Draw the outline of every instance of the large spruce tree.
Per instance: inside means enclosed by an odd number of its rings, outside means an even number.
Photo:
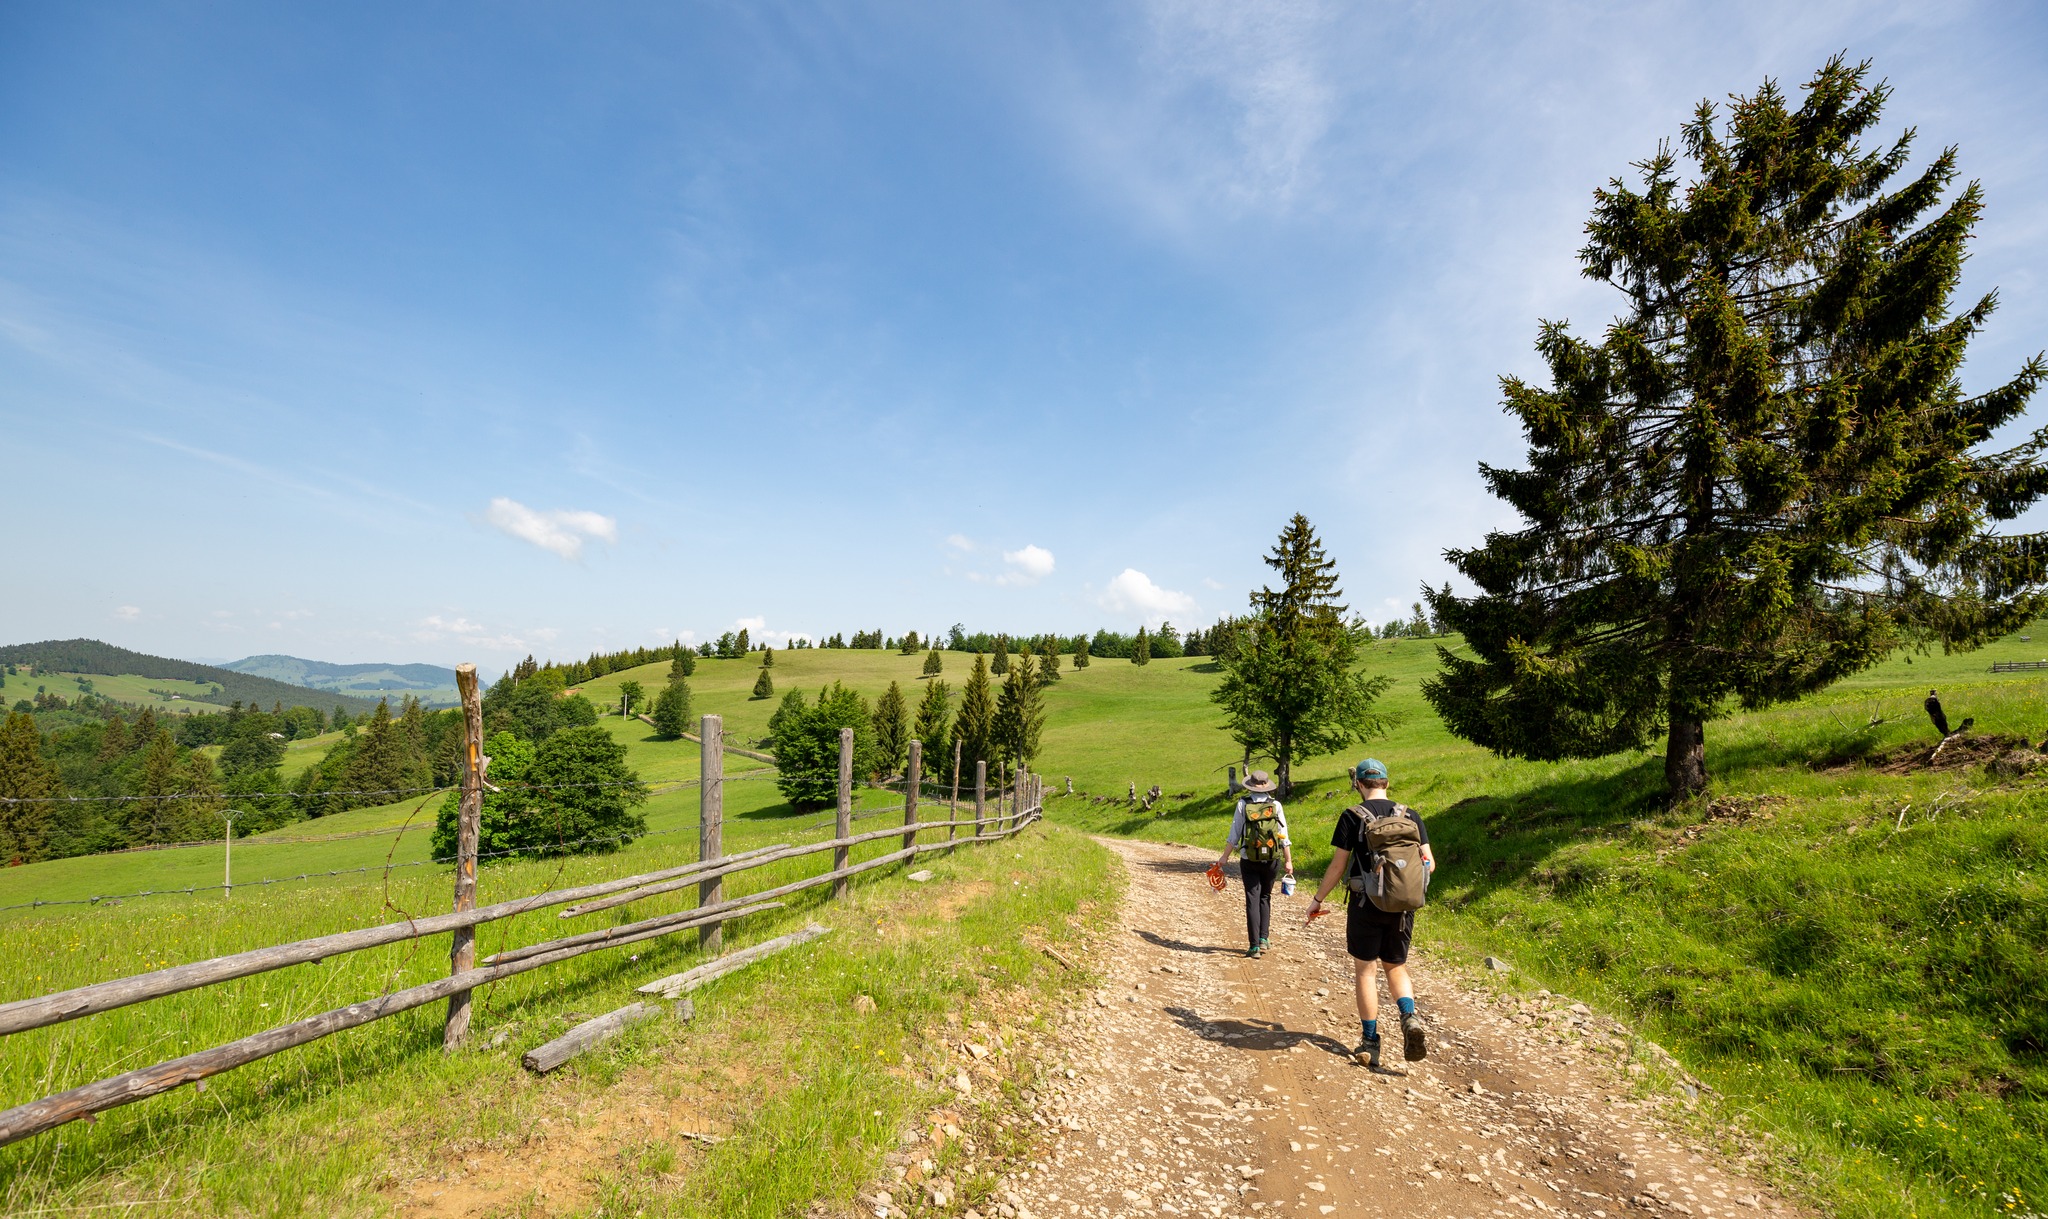
[[[940,678],[927,683],[916,712],[912,733],[914,738],[925,743],[928,752],[943,750],[947,742],[950,717],[950,691],[947,683]],[[929,772],[938,773],[942,768],[934,757],[928,767]]]
[[[1291,792],[1291,767],[1298,760],[1324,755],[1380,734],[1389,722],[1374,706],[1390,682],[1385,676],[1366,675],[1359,667],[1360,642],[1370,629],[1345,619],[1335,562],[1327,557],[1308,519],[1296,513],[1264,561],[1280,575],[1280,588],[1263,587],[1251,595],[1252,616],[1238,621],[1235,642],[1227,657],[1219,656],[1226,674],[1211,698],[1224,709],[1227,729],[1248,754],[1273,759],[1281,796]]]
[[[1040,681],[1036,673],[1035,658],[1029,650],[1023,650],[1013,662],[999,693],[995,721],[995,750],[1002,760],[1005,773],[1019,764],[1027,766],[1038,754],[1045,716]]]
[[[971,776],[974,762],[982,760],[996,762],[995,748],[996,706],[991,686],[989,665],[983,655],[977,654],[974,666],[964,686],[962,703],[953,724],[953,737],[960,744],[961,767],[964,776]]]
[[[1641,163],[1640,189],[1617,180],[1598,192],[1580,258],[1585,275],[1620,289],[1627,307],[1597,343],[1545,322],[1536,345],[1551,369],[1548,388],[1504,377],[1504,398],[1529,438],[1528,469],[1480,468],[1492,491],[1520,512],[1525,526],[1447,556],[1479,589],[1473,597],[1428,593],[1440,627],[1463,633],[1473,658],[1442,652],[1442,671],[1424,690],[1453,731],[1502,755],[1534,759],[1599,756],[1640,748],[1664,736],[1666,788],[1675,799],[1705,787],[1705,724],[1736,703],[1751,709],[1794,699],[1872,665],[1903,644],[1969,648],[2032,619],[2048,581],[2048,536],[1996,533],[2048,490],[2047,428],[2000,452],[1987,448],[1995,430],[2019,417],[2048,367],[2036,356],[2009,381],[1974,396],[1958,380],[1966,349],[1996,304],[1989,293],[1956,312],[1949,305],[1983,198],[1975,182],[1957,190],[1954,148],[1902,183],[1913,132],[1881,148],[1865,148],[1889,91],[1837,57],[1812,77],[1797,108],[1770,82],[1721,113],[1703,101],[1680,135],[1686,169],[1668,147]]]
[[[0,868],[16,862],[34,862],[44,855],[53,805],[48,801],[59,793],[58,769],[41,755],[42,737],[31,715],[12,711],[0,726],[0,796],[10,803],[0,803]]]

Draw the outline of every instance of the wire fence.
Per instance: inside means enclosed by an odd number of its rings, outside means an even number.
[[[69,899],[40,899],[0,906],[0,913],[70,906],[108,907],[134,899],[164,896],[193,896],[350,876],[377,874],[383,878],[403,869],[450,865],[455,861],[452,855],[417,860],[368,865],[350,869],[303,872],[295,875],[212,885],[198,885]],[[697,830],[702,822],[695,819],[676,826],[633,834],[593,837],[477,853],[479,861],[523,855],[543,856],[567,851],[573,848],[606,844],[625,846],[639,840]],[[382,836],[398,838],[423,827],[409,824],[317,838],[261,840],[243,845],[294,845]],[[834,814],[786,826],[789,834],[806,834],[837,824]],[[849,819],[856,822],[907,810],[907,802],[853,812]],[[200,847],[219,845],[219,839],[130,849],[168,849],[173,846]],[[725,782],[776,777],[775,772],[753,772],[724,778]],[[662,790],[680,790],[700,784],[693,779],[666,786]],[[555,785],[565,787],[611,786],[607,785]]]

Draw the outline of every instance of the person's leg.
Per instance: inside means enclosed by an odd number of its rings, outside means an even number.
[[[1270,870],[1268,866],[1249,860],[1243,860],[1240,864],[1240,876],[1244,893],[1245,911],[1249,951],[1256,954],[1264,929],[1260,921],[1261,897],[1266,891],[1266,886],[1270,879]]]
[[[1390,989],[1398,1005],[1405,1057],[1409,1061],[1418,1061],[1426,1056],[1426,1029],[1417,1014],[1412,982],[1406,963],[1413,922],[1405,919],[1399,928],[1390,929],[1388,948],[1383,954]]]
[[[1280,865],[1270,863],[1261,866],[1265,874],[1260,881],[1260,916],[1257,920],[1257,938],[1253,940],[1264,954],[1266,943],[1274,933],[1274,885],[1280,882]]]
[[[1379,962],[1372,960],[1354,960],[1355,996],[1359,1017],[1366,1026],[1369,1036],[1378,1016],[1378,993],[1376,970]]]

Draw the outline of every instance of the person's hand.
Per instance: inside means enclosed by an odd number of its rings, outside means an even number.
[[[1305,925],[1312,924],[1315,919],[1326,913],[1322,899],[1318,897],[1312,897],[1308,910]]]

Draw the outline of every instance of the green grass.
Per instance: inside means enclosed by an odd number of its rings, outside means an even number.
[[[0,703],[9,708],[22,699],[34,699],[38,686],[69,699],[74,699],[84,692],[79,680],[91,683],[91,692],[122,703],[153,707],[159,712],[187,713],[227,710],[227,701],[213,685],[169,678],[149,678],[132,675],[49,673],[30,679],[24,666],[16,675],[5,677],[4,687],[0,687]],[[182,697],[174,700],[167,696],[174,693]]]
[[[2048,736],[2048,678],[1988,673],[1990,661],[2048,654],[2048,624],[1972,655],[1901,657],[1800,704],[1709,725],[1710,799],[1669,811],[1660,804],[1661,757],[1649,754],[1546,765],[1500,760],[1448,735],[1419,695],[1437,660],[1431,643],[1375,644],[1370,664],[1394,680],[1386,703],[1400,722],[1364,750],[1390,763],[1397,795],[1427,815],[1443,867],[1419,940],[1452,961],[1499,954],[1518,966],[1509,984],[1567,991],[1627,1014],[1714,1088],[1700,1119],[1772,1133],[1772,1172],[1829,1214],[1945,1216],[2032,1209],[2048,1187],[2048,933],[2039,871],[2048,859],[2045,776],[2001,777],[1978,765],[1930,772],[1877,765],[1932,737],[1918,702],[1937,685],[1954,721],[1973,714],[1982,732]],[[331,1201],[401,1154],[355,1115],[380,1112],[365,1079],[446,1096],[474,1077],[430,1054],[435,1017],[423,1014],[235,1074],[199,1098],[165,1098],[64,1134],[0,1154],[11,1205],[133,1196],[205,1165],[223,1181],[214,1203],[266,1212],[294,1208],[239,1166],[230,1131],[244,1131]],[[884,1071],[904,1042],[874,1043],[882,1058],[831,1058],[833,1039],[870,1036],[843,1012],[848,989],[901,973],[929,980],[882,1004],[920,1030],[947,1004],[938,977],[1000,944],[933,933],[927,959],[850,958],[849,972],[792,977],[771,969],[738,986],[819,987],[794,1008],[764,990],[775,1020],[725,1027],[726,1047],[772,1061],[787,1018],[800,1030],[776,1069],[792,1081],[748,1119],[788,1133],[818,1110],[843,1116],[821,1143],[783,1133],[725,1145],[677,1187],[626,1173],[607,1199],[690,1213],[763,1213],[747,1198],[803,1199],[853,1180],[921,1086],[918,1070]],[[1238,759],[1207,697],[1219,676],[1202,660],[1096,663],[1051,687],[1041,768],[1056,794],[1069,774],[1085,797],[1048,799],[1053,819],[1077,830],[1219,844],[1228,814],[1222,768]],[[446,871],[420,867],[384,886],[346,878],[221,899],[153,898],[110,909],[35,913],[10,920],[0,980],[8,997],[446,905]],[[171,1000],[12,1040],[0,1076],[11,1099],[234,1035],[446,968],[441,946],[368,954],[209,991],[228,1000]],[[168,887],[159,877],[218,880],[217,847],[41,864],[0,872],[0,905],[20,894]],[[311,843],[310,837],[395,825],[411,806],[389,806],[306,823],[236,847],[238,877],[385,858],[389,837]],[[819,649],[776,654],[778,691],[846,680],[872,697],[896,679],[915,697],[921,656]],[[692,833],[655,834],[616,858],[486,868],[484,899],[690,858]],[[527,975],[498,990],[520,1024],[569,1007],[599,1011],[619,953]],[[1326,862],[1348,755],[1301,764],[1290,812],[1305,877]],[[759,660],[702,662],[692,682],[700,711],[721,713],[735,742],[761,738],[775,701],[749,699]],[[762,781],[728,787],[729,849],[784,839],[799,822]],[[645,724],[605,717],[646,779],[661,785],[695,777],[697,745],[656,741]],[[648,805],[652,828],[689,830],[697,794],[682,787]],[[667,677],[665,663],[596,680],[584,690],[602,704],[629,678],[654,692]],[[547,918],[486,933],[485,948],[542,937]],[[1169,793],[1156,816],[1123,802],[1130,783]],[[508,1138],[517,1125],[508,1099],[475,1119]],[[629,971],[636,978],[689,957],[672,944]],[[288,1095],[289,1113],[270,1118],[252,1097]],[[309,1132],[347,1118],[348,1134],[328,1144]],[[970,661],[948,653],[946,678],[957,690]],[[396,1127],[433,1122],[413,1107]]]

